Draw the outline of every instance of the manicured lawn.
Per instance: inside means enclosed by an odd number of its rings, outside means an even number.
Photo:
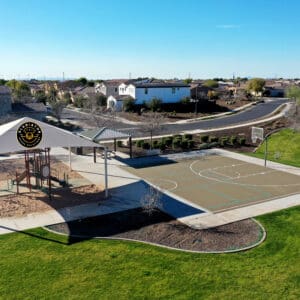
[[[269,160],[298,167],[300,167],[300,132],[294,131],[290,129],[284,129],[279,132],[273,134],[269,137],[268,142],[268,160]],[[265,147],[265,143],[263,143],[256,152],[248,155],[254,156],[260,158],[264,158]]]
[[[298,207],[267,215],[258,218],[267,230],[267,240],[257,248],[242,253],[230,254],[189,254],[131,242],[96,240],[77,241],[69,245],[66,237],[55,235],[40,229],[0,236],[0,299],[159,299],[300,299],[300,258],[299,254],[300,244],[300,208]]]

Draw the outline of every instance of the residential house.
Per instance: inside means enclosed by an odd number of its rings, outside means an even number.
[[[115,96],[111,95],[108,97],[107,104],[107,108],[114,108],[120,110],[122,107],[122,99],[130,97],[135,99],[135,104],[141,105],[145,103],[149,102],[154,98],[158,98],[164,103],[175,103],[180,102],[180,100],[186,97],[190,97],[190,86],[186,84],[180,82],[176,83],[154,82],[136,82],[127,84],[122,82],[118,87],[119,95]]]
[[[116,80],[107,80],[100,83],[96,83],[95,86],[95,92],[97,93],[101,93],[107,97],[110,96],[118,96],[119,86],[122,83],[128,81],[126,80],[118,79]]]

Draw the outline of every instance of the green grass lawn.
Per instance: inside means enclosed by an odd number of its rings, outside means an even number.
[[[139,299],[300,299],[300,259],[299,255],[300,243],[300,208],[297,207],[264,216],[258,218],[267,230],[267,240],[259,246],[246,252],[231,254],[193,254],[174,251],[132,242],[101,240],[86,240],[69,245],[66,237],[53,234],[41,229],[36,229],[21,233],[16,233],[0,236],[0,299]]]
[[[284,129],[280,131],[271,135],[268,140],[268,160],[269,160],[298,167],[300,167],[300,132],[294,131],[290,129]],[[264,142],[258,149],[256,153],[248,154],[259,158],[264,158],[265,146]]]

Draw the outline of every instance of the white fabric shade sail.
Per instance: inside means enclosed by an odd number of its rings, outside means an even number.
[[[26,117],[10,122],[0,126],[0,153],[5,153],[36,149],[40,149],[56,147],[101,147],[100,145],[76,135],[70,132],[48,124],[28,117]]]

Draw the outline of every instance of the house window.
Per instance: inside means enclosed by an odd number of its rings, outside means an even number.
[[[172,94],[175,94],[176,89],[173,87],[172,90]]]
[[[119,91],[117,90],[119,89],[115,88],[115,92]]]
[[[147,94],[148,94],[148,88],[145,88],[144,93]]]

